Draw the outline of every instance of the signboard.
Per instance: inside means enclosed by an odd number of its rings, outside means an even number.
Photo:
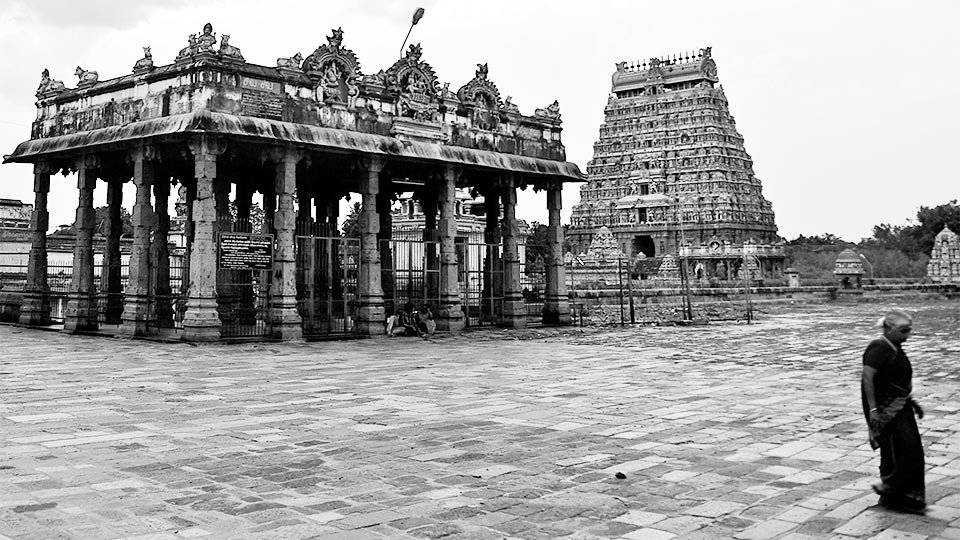
[[[277,94],[281,94],[281,85],[279,82],[275,82],[247,77],[241,77],[241,88],[244,90],[253,90]]]
[[[244,233],[221,233],[219,237],[218,252],[218,264],[220,270],[272,270],[274,241],[273,236]]]

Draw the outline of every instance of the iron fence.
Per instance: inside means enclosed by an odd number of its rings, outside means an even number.
[[[576,260],[566,263],[566,276],[573,316],[582,325],[598,324],[603,325],[635,323],[686,324],[714,320],[751,320],[755,314],[750,290],[760,285],[757,280],[718,280],[690,279],[682,272],[671,278],[638,279],[640,275],[633,275],[626,259],[609,262],[604,272],[590,271],[578,265]]]
[[[298,308],[302,321],[302,326],[305,337],[320,337],[350,334],[354,331],[358,306],[358,285],[360,262],[360,250],[359,239],[336,236],[297,236],[296,241]],[[309,232],[328,234],[335,231],[315,229]]]

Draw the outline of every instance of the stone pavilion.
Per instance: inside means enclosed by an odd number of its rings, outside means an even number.
[[[77,173],[76,237],[72,277],[64,325],[69,332],[104,330],[105,309],[119,310],[118,333],[140,337],[168,327],[185,340],[219,340],[223,335],[298,340],[306,333],[335,327],[346,333],[372,335],[384,333],[384,288],[381,271],[392,231],[390,201],[413,186],[438,240],[438,329],[456,332],[465,324],[455,248],[457,187],[479,192],[501,218],[487,221],[486,241],[501,246],[503,277],[498,286],[498,325],[522,326],[526,320],[520,286],[516,207],[518,189],[546,191],[551,256],[547,264],[543,321],[562,325],[570,320],[561,248],[563,236],[560,220],[562,183],[584,180],[577,166],[566,161],[557,102],[525,114],[501,94],[484,63],[478,66],[475,77],[455,90],[440,82],[420,45],[411,45],[402,58],[383,69],[365,72],[338,28],[305,57],[298,52],[269,66],[247,63],[239,45],[207,23],[170,62],[156,62],[148,46],[127,75],[101,80],[97,72],[78,67],[72,88],[44,69],[37,93],[37,116],[28,139],[3,159],[5,163],[32,163],[35,198],[30,231],[32,241],[20,323],[39,326],[50,323],[46,236],[51,175],[61,172]],[[112,213],[105,256],[111,270],[95,275],[92,249],[94,190],[103,188]],[[167,238],[171,187],[184,196],[185,258],[182,268],[171,268]],[[119,211],[125,182],[137,186],[132,212],[135,229],[127,277],[121,277],[119,261]],[[336,229],[340,199],[356,193],[362,203],[359,240],[339,238]],[[266,214],[259,235],[254,233],[248,219],[255,194]],[[103,295],[119,295],[123,301],[111,309]]]

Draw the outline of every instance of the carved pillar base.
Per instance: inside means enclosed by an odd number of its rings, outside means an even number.
[[[49,290],[32,290],[24,292],[22,300],[18,322],[23,325],[36,326],[47,326],[51,324],[50,315],[50,305]]]
[[[67,307],[65,315],[64,330],[71,332],[92,331],[98,329],[97,317],[98,311],[95,295],[89,292],[77,291],[70,291],[67,297]]]
[[[500,326],[508,328],[525,328],[527,324],[526,308],[524,300],[505,299],[504,302],[502,317]]]
[[[187,302],[188,307],[184,317],[182,337],[183,341],[197,342],[216,341],[220,339],[220,328],[221,324],[217,310],[218,305],[216,297],[205,297],[189,296]]]
[[[443,306],[434,316],[438,330],[449,332],[459,332],[463,330],[465,326],[465,317],[463,312],[458,305],[455,310],[448,306]]]

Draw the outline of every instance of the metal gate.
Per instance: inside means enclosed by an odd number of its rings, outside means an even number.
[[[425,304],[435,311],[440,306],[440,245],[438,241],[402,240],[384,240],[379,243],[381,266],[381,282],[384,294],[385,310],[388,316],[408,303],[418,308]]]
[[[310,232],[328,233],[324,236],[304,235],[296,238],[298,310],[302,320],[303,333],[306,338],[319,338],[345,335],[354,333],[358,304],[358,284],[360,261],[360,248],[359,239],[329,235],[330,231],[317,229]]]
[[[458,242],[456,246],[457,250],[461,300],[466,326],[470,327],[487,326],[495,326],[502,320],[504,296],[503,291],[504,279],[503,250],[501,244],[491,244]]]

